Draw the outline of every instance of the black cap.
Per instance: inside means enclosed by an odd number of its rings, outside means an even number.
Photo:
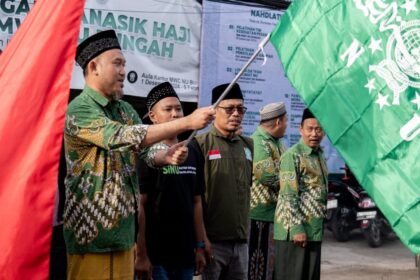
[[[234,85],[224,98],[223,100],[230,99],[244,99],[243,96],[242,92],[240,88],[239,84],[235,83]],[[230,84],[221,84],[223,85],[216,86],[212,91],[212,104],[213,104],[217,101],[224,91],[229,85]]]
[[[90,61],[102,53],[108,50],[113,49],[121,49],[118,39],[114,30],[107,30],[95,34],[89,37],[79,44],[76,51],[76,61],[83,70]]]
[[[175,97],[179,99],[178,95],[177,94],[172,86],[169,82],[165,82],[160,84],[151,89],[146,98],[146,106],[149,112],[153,106],[158,102],[163,99],[169,97]]]
[[[303,124],[304,120],[311,118],[315,118],[315,117],[312,113],[308,108],[305,108],[303,112],[301,124]]]

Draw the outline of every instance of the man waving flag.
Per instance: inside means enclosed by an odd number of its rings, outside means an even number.
[[[70,82],[81,19],[85,1],[75,0],[38,0],[34,5],[31,11],[12,39],[10,43],[0,56],[0,220],[2,224],[0,231],[0,279],[48,279],[49,257],[53,216],[54,198],[57,184],[58,168],[64,125],[64,119],[69,94]]]
[[[320,122],[332,142],[356,176],[358,180],[373,198],[387,218],[400,238],[415,255],[420,252],[420,163],[418,159],[420,147],[420,2],[416,0],[385,1],[381,0],[317,0],[311,1],[295,0],[283,16],[271,37],[271,41],[276,48],[289,79],[305,102]]]

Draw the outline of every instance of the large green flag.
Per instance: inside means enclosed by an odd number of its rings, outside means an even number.
[[[331,141],[354,173],[361,184],[373,198],[389,221],[400,238],[415,255],[420,251],[420,0],[391,1],[379,0],[295,0],[283,16],[271,36],[271,41],[277,50],[288,78],[308,106],[318,119]]]

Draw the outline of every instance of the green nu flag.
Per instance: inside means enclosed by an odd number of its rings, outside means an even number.
[[[324,128],[329,138],[354,173],[361,184],[369,193],[387,218],[402,241],[417,255],[420,251],[420,2],[416,0],[390,1],[386,0],[295,0],[283,16],[271,36],[271,41],[277,50],[288,78]]]

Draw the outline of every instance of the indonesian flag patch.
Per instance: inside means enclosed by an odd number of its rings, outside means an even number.
[[[211,150],[208,152],[209,160],[220,159],[221,159],[221,157],[220,150]]]

